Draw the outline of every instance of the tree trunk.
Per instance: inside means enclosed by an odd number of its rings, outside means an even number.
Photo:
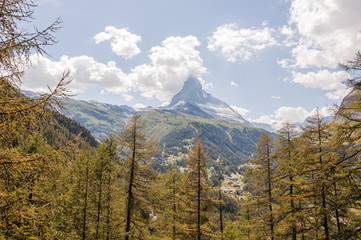
[[[323,210],[322,213],[323,217],[322,218],[322,223],[324,228],[325,240],[329,240],[329,232],[327,215],[326,210],[326,196],[324,182],[322,181],[321,195],[322,205]],[[319,153],[321,154],[323,150],[322,151],[321,143],[322,145],[321,130],[321,122],[319,118],[318,120],[318,131],[319,149]],[[322,155],[320,155],[319,159],[320,165],[321,173],[322,175],[323,167],[323,162]]]
[[[130,227],[131,221],[131,216],[133,208],[133,192],[132,192],[134,177],[135,166],[136,148],[136,122],[134,123],[133,138],[133,148],[131,166],[130,172],[129,185],[127,195],[127,207],[126,211],[127,213],[126,217],[125,240],[129,240]]]
[[[197,167],[197,239],[200,240],[201,238],[201,231],[200,227],[201,223],[200,224],[201,216],[201,198],[200,200],[201,194],[201,181],[200,177],[201,173],[201,169],[200,165],[201,159],[200,149],[198,149],[198,157],[197,161],[198,166]]]
[[[221,178],[219,173],[219,180],[220,184],[219,193],[219,212],[220,228],[221,236],[221,240],[223,240],[223,229],[224,231],[223,226],[223,206],[221,200],[222,202],[222,196],[221,185],[222,187],[221,182]]]
[[[268,141],[266,146],[267,148],[267,171],[268,189],[269,207],[270,221],[270,225],[271,239],[274,240],[274,224],[273,217],[272,200],[272,194],[271,177],[270,154],[269,144]]]
[[[111,175],[109,171],[108,183],[108,187],[107,200],[107,211],[106,228],[106,240],[109,240],[110,238],[110,219],[111,209],[110,205],[111,197]]]
[[[297,240],[297,231],[294,217],[295,211],[295,206],[293,197],[294,195],[294,184],[292,183],[294,179],[293,176],[293,170],[290,168],[294,167],[292,165],[291,146],[291,139],[289,131],[287,134],[288,148],[288,152],[289,170],[289,178],[290,182],[291,182],[289,191],[290,195],[291,216],[292,220],[292,240]]]
[[[338,234],[340,237],[341,231],[340,217],[339,215],[338,206],[336,205],[336,211],[335,209],[336,218],[337,226]],[[338,195],[337,190],[337,186],[335,181],[334,186],[334,191],[336,202],[337,205],[337,201],[338,203],[337,199]]]
[[[102,190],[102,186],[103,180],[102,182],[103,168],[103,163],[101,163],[100,173],[99,180],[99,186],[98,203],[97,210],[96,233],[96,239],[99,239],[99,232],[100,222],[101,206]]]
[[[88,149],[88,153],[86,165],[86,170],[85,189],[84,200],[83,217],[83,221],[82,236],[82,240],[85,240],[86,238],[86,222],[87,212],[88,194],[88,190],[89,172],[89,151]]]
[[[176,206],[176,177],[177,176],[173,175],[173,217],[172,215],[173,219],[172,236],[172,240],[175,240],[176,238],[176,229],[175,225],[176,221],[176,209],[177,211]]]
[[[250,215],[249,206],[247,205],[246,213],[247,215],[247,221],[249,224],[250,220]],[[251,231],[249,226],[247,226],[247,236],[248,240],[250,240],[250,235]]]

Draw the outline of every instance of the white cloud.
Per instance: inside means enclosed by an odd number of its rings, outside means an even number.
[[[241,115],[243,116],[248,115],[246,114],[250,112],[250,111],[244,108],[233,105],[231,105],[231,108]]]
[[[170,103],[169,101],[166,101],[162,103],[161,106],[162,107],[168,106]]]
[[[286,37],[283,41],[282,44],[283,46],[290,47],[297,45],[297,42],[295,38],[296,36],[296,30],[291,27],[287,25],[283,25],[283,26],[278,28],[278,32],[282,34],[282,35]],[[281,60],[278,62],[286,62],[286,60]],[[287,65],[289,61],[290,60],[287,60]]]
[[[312,109],[310,112],[305,109],[302,107],[289,107],[283,106],[278,109],[272,114],[271,115],[267,115],[263,114],[262,116],[257,119],[253,120],[249,120],[252,122],[266,124],[270,125],[274,130],[278,130],[282,127],[283,123],[288,122],[292,124],[297,123],[302,123],[309,117],[315,114],[317,109],[317,108]],[[319,111],[324,117],[331,116],[334,114],[334,109],[329,107],[330,106],[325,106],[320,109],[318,109]]]
[[[182,85],[187,79],[190,76],[196,77],[202,81],[203,85],[205,84],[201,77],[207,70],[203,65],[203,61],[195,48],[201,44],[195,36],[187,36],[185,37],[169,37],[163,41],[161,46],[156,46],[151,48],[149,57],[151,60],[151,64],[144,64],[133,68],[130,77],[144,97],[149,98],[157,98],[162,101],[167,101],[184,86]]]
[[[324,117],[333,116],[337,110],[337,107],[336,107],[325,106],[320,109],[318,108],[314,108],[311,112],[310,116],[315,115],[317,110],[318,110],[320,114]]]
[[[343,0],[292,0],[290,11],[289,26],[283,28],[283,34],[292,34],[291,28],[297,32],[298,36],[298,44],[292,50],[292,59],[282,62],[284,66],[300,68],[320,67],[336,68],[340,62],[344,62],[350,59],[359,48],[361,44],[361,14],[358,13],[361,6],[361,1],[357,0],[349,0],[346,2]]]
[[[331,72],[327,70],[321,70],[317,72],[309,72],[305,74],[293,71],[292,73],[292,77],[291,81],[302,85],[307,88],[319,88],[324,90],[333,91],[326,93],[326,96],[331,99],[339,99],[345,96],[348,92],[347,88],[342,82],[351,77],[347,72],[343,71]]]
[[[273,99],[277,99],[277,100],[282,98],[279,96],[272,96],[269,98]]]
[[[303,122],[309,115],[310,117],[310,112],[309,112],[302,107],[292,108],[294,107],[288,107],[282,106],[284,107],[281,107],[275,111],[274,116],[277,119],[279,119],[284,122],[296,123],[297,122]]]
[[[124,28],[118,29],[112,26],[107,26],[104,32],[99,33],[93,37],[97,45],[98,44],[104,41],[110,40],[111,42],[111,47],[112,51],[118,55],[128,59],[132,58],[137,55],[141,52],[137,45],[138,42],[141,41],[141,37],[137,35],[130,33],[127,28]]]
[[[73,57],[63,56],[57,61],[53,61],[47,58],[42,57],[32,56],[33,62],[33,66],[25,72],[22,88],[37,91],[46,91],[47,86],[43,86],[45,78],[50,86],[54,86],[63,72],[67,70],[71,71],[70,78],[72,82],[69,87],[73,93],[84,92],[88,87],[95,86],[109,92],[122,95],[124,99],[129,100],[133,97],[130,94],[131,91],[138,91],[145,97],[149,99],[156,98],[162,101],[168,101],[182,88],[185,81],[191,76],[199,78],[204,86],[212,86],[202,81],[202,75],[208,70],[203,66],[203,62],[195,48],[200,45],[196,37],[192,36],[185,37],[170,37],[164,40],[161,46],[153,47],[150,51],[149,57],[152,63],[137,66],[128,73],[124,73],[121,69],[116,66],[115,62],[99,63],[91,57],[85,56]]]
[[[237,83],[236,83],[233,81],[231,81],[230,84],[232,86],[238,86]]]
[[[264,20],[261,24],[262,27],[264,27],[268,25],[269,23],[269,21],[268,20]]]
[[[213,83],[208,83],[202,82],[203,89],[206,90],[213,89],[214,87]]]
[[[292,38],[294,36],[295,32],[295,30],[293,30],[290,26],[286,25],[283,25],[282,28],[279,29],[279,30],[281,33],[282,34],[286,36],[288,37],[286,38]]]
[[[59,61],[53,61],[47,58],[33,55],[32,58],[33,62],[32,67],[26,71],[23,80],[23,87],[31,90],[40,91],[47,91],[47,87],[44,84],[44,79],[46,79],[49,86],[53,87],[56,85],[59,78],[64,71],[70,70],[70,78],[72,81],[68,87],[75,93],[84,92],[89,86],[97,86],[109,92],[120,94],[126,93],[132,89],[133,84],[127,77],[127,75],[121,69],[117,68],[115,62],[109,62],[106,64],[97,62],[93,58],[86,56],[82,56],[71,58],[67,56],[62,56]]]
[[[281,128],[282,126],[282,122],[283,121],[279,120],[273,118],[275,117],[267,115],[263,114],[263,115],[258,118],[259,119],[251,120],[253,119],[248,119],[248,121],[256,123],[265,124],[270,125],[272,129],[277,130]]]
[[[132,106],[136,111],[140,111],[138,110],[142,109],[146,108],[146,106],[140,103],[138,103]]]
[[[255,52],[260,52],[268,47],[276,45],[278,43],[272,35],[275,30],[271,28],[266,27],[267,23],[266,21],[262,26],[263,28],[255,29],[257,28],[241,28],[235,24],[228,24],[218,27],[211,37],[208,38],[208,49],[213,52],[218,51],[225,57],[227,61],[234,62],[238,59],[245,61],[250,59]]]

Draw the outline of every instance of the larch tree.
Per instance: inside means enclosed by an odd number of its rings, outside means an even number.
[[[277,168],[279,195],[278,200],[280,203],[278,214],[278,218],[282,219],[283,225],[280,220],[279,235],[286,238],[289,236],[292,240],[296,240],[299,230],[299,222],[297,218],[299,210],[297,206],[299,195],[298,196],[299,188],[297,182],[297,163],[298,165],[295,141],[296,133],[295,128],[292,124],[284,123],[282,127],[278,132],[278,137],[275,154],[277,155],[277,160],[278,168]]]
[[[115,160],[117,156],[116,149],[117,145],[115,141],[115,137],[111,135],[103,141],[103,142],[97,149],[96,160],[94,168],[96,187],[95,195],[96,197],[96,212],[95,235],[95,239],[109,239],[110,231],[110,215],[111,185],[112,173],[114,166]]]
[[[124,175],[126,179],[126,186],[124,194],[125,200],[124,239],[127,240],[137,238],[146,238],[148,229],[147,227],[152,218],[151,197],[149,193],[152,187],[152,183],[155,179],[155,174],[152,167],[154,157],[158,150],[157,143],[153,138],[148,139],[145,132],[145,124],[141,119],[141,115],[134,115],[129,122],[119,137],[121,150],[123,155],[122,165],[124,169]]]
[[[25,152],[16,147],[42,130],[41,123],[46,117],[50,118],[48,109],[60,103],[60,99],[67,96],[65,88],[67,73],[60,77],[59,84],[47,94],[42,95],[36,99],[31,99],[23,96],[19,91],[19,87],[24,70],[31,65],[31,54],[46,55],[45,47],[56,42],[53,33],[59,29],[61,21],[57,20],[46,28],[42,30],[35,28],[31,31],[24,29],[25,23],[31,22],[36,5],[30,0],[0,1],[0,157],[0,211],[2,217],[0,221],[0,238],[13,239],[40,237],[45,237],[46,230],[45,209],[52,205],[45,199],[38,199],[42,195],[34,192],[36,185],[43,182],[46,169],[50,171],[49,166],[57,160],[59,151],[51,150],[46,152],[42,151],[34,152]]]
[[[156,221],[157,221],[154,233],[161,239],[170,239],[175,240],[181,238],[182,228],[183,230],[181,221],[185,206],[182,195],[182,181],[184,177],[184,173],[182,173],[174,168],[159,176],[157,183],[154,184],[154,188],[158,190],[152,194],[159,196],[154,199],[157,205],[155,213],[157,217]]]
[[[223,215],[223,211],[224,205],[222,193],[222,176],[220,170],[219,170],[217,174],[218,179],[219,183],[218,196],[218,201],[219,219],[219,223],[220,239],[223,240],[224,238],[224,225],[223,220],[224,222]]]
[[[249,186],[248,187],[250,194],[249,201],[243,205],[249,209],[251,205],[255,205],[251,208],[254,210],[252,220],[252,224],[257,230],[258,237],[262,238],[265,237],[271,239],[275,239],[275,227],[276,223],[274,214],[275,200],[275,186],[276,182],[275,169],[275,161],[276,161],[274,153],[275,149],[274,143],[269,134],[266,133],[261,135],[256,148],[254,158],[248,159],[249,168],[245,175]]]
[[[193,149],[188,151],[188,157],[186,162],[188,171],[184,184],[186,207],[184,215],[185,233],[185,237],[198,240],[212,238],[213,234],[211,229],[212,225],[209,220],[211,211],[215,201],[212,197],[212,189],[211,184],[208,178],[207,165],[208,162],[207,155],[204,151],[200,140],[198,140]]]
[[[359,170],[361,166],[361,116],[361,52],[357,51],[353,59],[341,65],[341,68],[349,72],[352,77],[345,84],[352,90],[344,99],[341,105],[338,109],[333,124],[335,128],[331,140],[339,146],[336,150],[340,156],[335,164],[337,173],[334,188],[335,199],[339,201],[336,205],[336,209],[338,208],[336,220],[340,220],[337,223],[339,235],[349,239],[356,239],[360,238],[360,217],[357,213],[360,208],[359,193],[361,175]]]
[[[333,195],[332,189],[333,175],[331,168],[333,166],[334,160],[330,147],[328,144],[331,134],[329,126],[325,121],[323,117],[319,111],[315,111],[317,112],[308,120],[301,136],[303,145],[300,154],[300,163],[302,164],[303,178],[304,179],[303,188],[305,195],[309,196],[307,199],[310,210],[309,214],[305,215],[311,224],[311,236],[317,239],[331,239],[331,214],[333,214],[330,205]]]

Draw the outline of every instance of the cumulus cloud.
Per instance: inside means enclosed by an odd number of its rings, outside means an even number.
[[[281,107],[275,111],[274,116],[276,119],[280,119],[281,121],[293,123],[302,122],[309,116],[310,116],[310,112],[309,112],[302,107],[292,108],[294,107],[288,107],[282,106],[284,107]]]
[[[285,67],[307,68],[312,67],[319,67],[336,68],[340,62],[350,59],[358,49],[361,44],[361,16],[358,11],[361,7],[361,1],[357,0],[348,0],[347,3],[343,0],[292,0],[291,7],[289,13],[289,25],[283,28],[283,34],[294,34],[291,32],[296,31],[298,35],[298,44],[291,50],[292,58],[282,62]]]
[[[126,28],[124,28],[118,29],[112,26],[107,26],[104,32],[99,33],[93,37],[96,43],[97,44],[102,43],[101,42],[110,40],[111,42],[111,47],[112,51],[118,55],[128,59],[132,58],[137,55],[141,52],[137,45],[138,42],[141,41],[141,37],[137,35],[133,34]]]
[[[227,61],[234,62],[238,59],[245,61],[250,59],[254,53],[262,51],[268,47],[273,46],[277,44],[277,42],[273,36],[275,30],[266,26],[268,22],[263,22],[266,24],[262,24],[262,28],[241,28],[234,23],[225,25],[218,27],[211,37],[208,38],[208,49],[213,52],[218,51],[225,57]]]
[[[44,84],[44,79],[46,79],[49,85],[55,85],[58,79],[64,71],[70,70],[72,82],[69,87],[74,93],[83,92],[89,87],[94,86],[98,87],[106,91],[122,95],[124,99],[129,100],[131,99],[130,91],[138,91],[145,97],[149,99],[154,98],[164,101],[169,101],[173,95],[179,91],[189,76],[195,77],[201,80],[204,86],[208,86],[202,79],[202,75],[208,70],[203,66],[203,62],[198,52],[195,48],[200,45],[196,37],[192,36],[185,37],[170,37],[164,40],[160,46],[156,46],[151,49],[149,56],[151,63],[140,65],[135,67],[128,73],[126,73],[116,66],[115,62],[101,63],[88,56],[82,56],[74,57],[62,56],[57,62],[44,57],[33,56],[33,66],[25,72],[23,83],[23,88],[38,91],[43,91],[47,88]]]
[[[109,92],[120,94],[128,92],[132,89],[133,83],[128,79],[126,74],[119,68],[117,68],[115,62],[109,62],[106,64],[98,62],[91,57],[85,56],[80,56],[71,58],[67,56],[62,56],[59,61],[53,61],[47,58],[33,55],[32,57],[33,63],[32,67],[26,71],[23,80],[23,88],[42,92],[47,90],[47,86],[44,86],[44,79],[46,79],[49,86],[51,87],[56,85],[59,78],[64,71],[70,70],[70,78],[72,82],[69,86],[73,93],[84,92],[89,86],[98,86]]]
[[[146,108],[146,106],[140,103],[138,103],[132,106],[136,111],[140,111],[138,110],[142,109]]]
[[[251,112],[247,109],[233,105],[231,105],[231,108],[241,115],[243,116],[247,115],[247,113]]]
[[[170,103],[169,101],[166,101],[162,103],[161,106],[162,107],[168,106]]]
[[[274,130],[279,130],[284,122],[288,122],[292,124],[297,123],[302,123],[309,117],[315,114],[317,110],[325,117],[334,115],[334,109],[328,106],[325,106],[320,109],[315,108],[310,111],[308,111],[302,107],[290,107],[282,106],[273,113],[274,114],[269,115],[265,115],[265,114],[258,118],[254,120],[251,120],[251,122],[266,124],[270,125]]]
[[[291,81],[302,85],[307,88],[319,88],[324,90],[331,91],[325,94],[330,99],[339,99],[344,97],[348,92],[347,88],[342,82],[351,77],[347,72],[341,71],[332,72],[328,70],[321,70],[317,72],[309,72],[305,74],[293,71],[292,73],[292,77]]]
[[[201,77],[207,70],[203,65],[203,61],[200,56],[199,52],[195,48],[201,44],[195,36],[187,36],[185,37],[169,37],[162,42],[161,46],[156,46],[151,48],[149,56],[152,64],[144,64],[133,68],[130,77],[144,97],[149,98],[157,98],[162,101],[167,101],[182,88],[183,84],[187,79],[190,76],[196,77],[202,81],[203,85],[205,84]]]
[[[232,86],[238,86],[237,83],[236,83],[233,81],[231,81],[230,84]]]

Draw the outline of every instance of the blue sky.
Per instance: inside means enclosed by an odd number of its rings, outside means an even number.
[[[277,127],[281,121],[301,122],[318,107],[327,115],[326,107],[339,103],[348,91],[341,82],[351,76],[338,68],[338,63],[351,60],[361,45],[361,0],[229,0],[225,1],[207,0],[190,1],[186,0],[134,0],[130,1],[108,0],[104,1],[82,0],[39,0],[35,15],[35,24],[41,28],[46,26],[57,17],[62,17],[63,27],[56,35],[58,43],[47,48],[50,57],[41,57],[33,56],[33,67],[26,71],[23,82],[23,88],[39,91],[55,83],[63,71],[70,69],[72,82],[69,86],[77,99],[94,100],[120,105],[126,104],[130,106],[164,106],[178,92],[189,75],[197,77],[201,80],[206,91],[231,105],[247,119],[261,123],[267,123]]]

